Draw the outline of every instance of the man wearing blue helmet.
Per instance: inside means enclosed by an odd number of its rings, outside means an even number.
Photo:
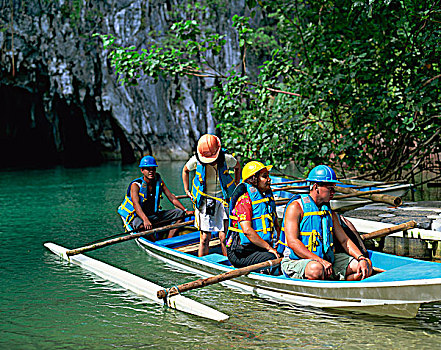
[[[335,185],[339,182],[334,171],[329,166],[319,165],[311,170],[306,180],[310,182],[310,193],[294,196],[286,206],[282,223],[282,232],[280,238],[278,250],[284,257],[281,264],[283,273],[288,277],[306,279],[360,280],[369,277],[372,271],[372,266],[370,260],[364,256],[357,246],[349,239],[339,222],[337,215],[330,210],[329,203],[335,192]],[[346,253],[334,253],[334,239],[339,242]]]
[[[121,215],[126,229],[128,225],[135,229],[142,227],[147,230],[152,229],[154,224],[158,222],[167,221],[171,222],[176,218],[176,222],[180,222],[184,214],[192,215],[193,212],[186,209],[169,189],[156,171],[158,166],[154,157],[150,156],[144,156],[140,162],[139,167],[143,176],[134,180],[129,184],[125,198],[123,202],[118,209],[118,213]],[[176,208],[171,210],[161,210],[160,201],[162,197],[163,192],[169,200]],[[177,228],[169,231],[168,238],[172,237],[177,233]]]

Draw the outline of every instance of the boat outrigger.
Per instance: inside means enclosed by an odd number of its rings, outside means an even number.
[[[118,284],[121,286],[158,303],[163,304],[171,308],[202,317],[218,321],[223,321],[229,318],[229,316],[191,299],[185,297],[179,294],[170,297],[163,300],[157,299],[157,292],[164,289],[164,288],[151,282],[105,263],[81,254],[70,256],[66,254],[69,250],[61,246],[49,242],[44,244],[46,248],[62,258],[68,261],[81,266],[86,269],[103,278]]]
[[[408,318],[412,318],[416,316],[421,304],[441,301],[441,264],[391,255],[373,251],[369,251],[370,258],[378,271],[384,271],[361,281],[313,281],[287,278],[283,276],[270,276],[254,272],[222,283],[255,295],[279,302],[306,306],[344,310],[379,315]],[[137,239],[137,243],[151,255],[169,264],[203,277],[208,277],[230,271],[234,269],[225,256],[219,254],[220,250],[217,246],[212,247],[208,255],[201,257],[196,257],[196,247],[199,240],[199,231],[153,242],[143,237]]]

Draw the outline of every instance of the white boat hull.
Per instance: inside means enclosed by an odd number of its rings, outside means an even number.
[[[308,281],[270,276],[257,273],[253,273],[233,280],[222,282],[226,285],[243,290],[254,295],[280,302],[313,307],[337,309],[379,315],[384,315],[396,317],[411,318],[415,317],[421,304],[441,300],[441,278],[368,282],[368,280],[357,282]],[[151,255],[169,264],[190,272],[207,277],[228,271],[232,268],[216,262],[202,262],[199,258],[166,247],[162,247],[144,239],[139,239],[138,243]],[[418,262],[413,263],[414,259],[409,259],[409,268],[416,264],[415,268],[420,267]]]

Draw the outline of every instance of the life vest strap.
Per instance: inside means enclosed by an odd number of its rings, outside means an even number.
[[[319,244],[318,238],[320,238],[320,233],[315,230],[311,231],[313,232],[300,232],[301,235],[305,236],[309,236],[308,244],[306,247],[309,251],[314,252],[312,251],[317,251],[317,246],[318,248]]]
[[[322,216],[328,214],[330,214],[330,211],[324,210],[321,211],[309,212],[303,214],[303,216],[314,216],[312,215]]]
[[[218,201],[223,204],[224,207],[228,208],[228,204],[224,199],[212,196],[203,192],[199,190],[199,187],[194,187],[199,194],[206,197],[211,198]]]
[[[308,245],[306,245],[306,248],[312,252],[312,251],[316,251],[316,249],[318,245],[318,239],[316,238],[320,238],[320,234],[318,231],[314,230],[311,232],[300,232],[300,235],[305,236],[310,236],[308,243]],[[288,247],[288,245],[279,240],[278,243],[283,245],[284,246]],[[284,232],[284,228],[283,226],[281,230]]]
[[[227,188],[228,188],[233,185],[235,184],[235,180],[233,178],[231,182],[227,184]]]
[[[284,245],[282,246],[288,247],[288,245],[284,243],[280,240],[278,240],[278,244],[280,245]]]
[[[270,200],[268,197],[266,197],[259,200],[255,201],[252,202],[252,205],[254,205],[267,202]]]
[[[120,206],[121,209],[125,211],[129,214],[133,213],[134,209],[132,210],[127,208],[127,204],[129,204],[133,209],[133,203],[127,195],[126,195],[124,200],[122,204]]]

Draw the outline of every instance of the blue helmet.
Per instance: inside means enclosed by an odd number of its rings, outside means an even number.
[[[333,169],[326,165],[319,165],[312,169],[309,174],[306,180],[307,181],[315,183],[317,182],[332,183],[341,183],[341,182],[337,180],[337,177]]]
[[[154,157],[150,156],[144,156],[141,160],[139,166],[140,168],[147,167],[158,167],[157,163]]]

